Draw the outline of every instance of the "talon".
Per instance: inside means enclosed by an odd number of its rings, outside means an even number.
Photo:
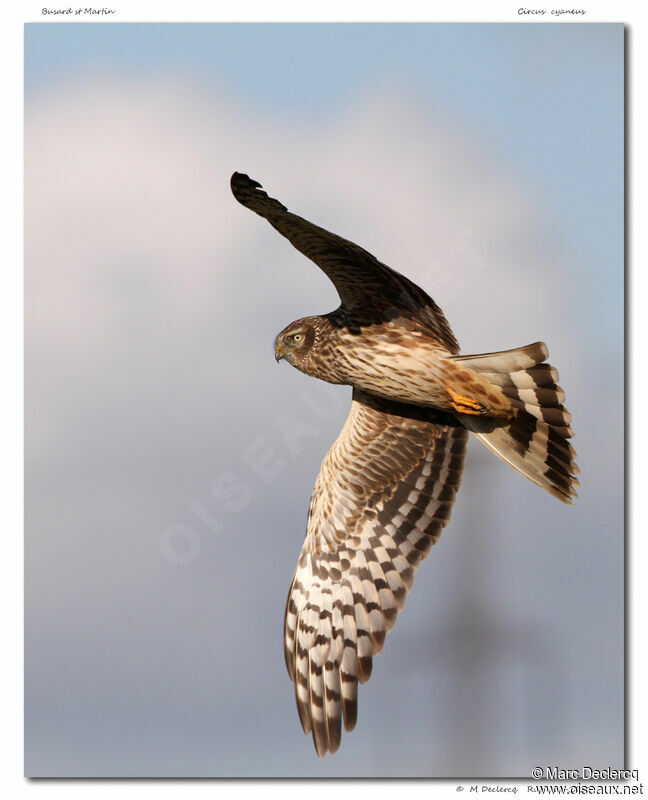
[[[446,387],[446,390],[450,396],[453,409],[459,413],[466,414],[480,415],[488,413],[488,407],[483,403],[469,398],[454,392],[450,387]]]

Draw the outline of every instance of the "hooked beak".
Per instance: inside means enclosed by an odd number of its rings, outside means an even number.
[[[285,358],[286,353],[281,342],[277,342],[275,345],[275,359],[277,363],[282,359]]]

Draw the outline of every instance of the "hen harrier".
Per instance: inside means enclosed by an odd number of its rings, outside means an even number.
[[[356,726],[357,686],[370,678],[373,657],[379,652],[413,583],[415,570],[446,526],[461,479],[468,430],[502,460],[565,503],[572,503],[577,482],[569,421],[555,370],[545,362],[549,352],[543,342],[497,353],[460,356],[458,344],[440,308],[422,289],[353,243],[327,231],[288,211],[245,174],[233,173],[230,186],[237,201],[261,216],[331,278],[342,304],[330,314],[306,317],[288,325],[275,339],[275,355],[310,376],[353,387],[351,410],[342,430],[323,461],[310,502],[306,535],[290,588],[285,611],[284,648],[287,670],[294,684],[299,717],[305,733],[311,732],[318,756],[339,749],[342,718],[347,732]]]

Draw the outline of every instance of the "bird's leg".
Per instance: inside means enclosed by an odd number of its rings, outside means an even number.
[[[456,412],[464,414],[481,415],[489,413],[489,409],[487,405],[478,400],[474,400],[458,393],[454,392],[452,388],[446,386],[445,388],[451,399],[451,405]]]

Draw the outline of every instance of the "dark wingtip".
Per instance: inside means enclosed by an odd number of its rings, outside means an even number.
[[[250,178],[247,174],[234,171],[230,180],[230,186],[234,195],[239,202],[243,202],[243,200],[247,194],[251,194],[256,188],[261,188],[261,184]]]
[[[279,210],[283,211],[288,210],[278,201],[269,197],[263,189],[261,184],[244,173],[234,172],[230,180],[231,191],[238,202],[262,215]]]
[[[230,183],[232,187],[246,185],[251,186],[256,188],[260,188],[261,184],[253,179],[252,179],[246,174],[235,171],[232,175]]]

